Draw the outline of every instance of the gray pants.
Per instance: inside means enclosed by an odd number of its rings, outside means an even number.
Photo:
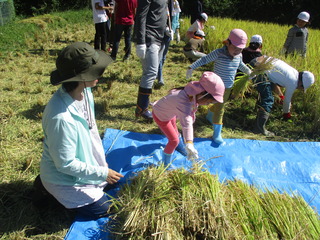
[[[184,51],[184,55],[189,59],[190,57],[192,60],[196,60],[202,57],[206,56],[206,54],[204,54],[204,53],[192,50],[188,51]]]
[[[145,58],[141,60],[143,71],[140,83],[140,87],[142,87],[148,89],[152,89],[153,84],[155,80],[157,77],[159,65],[159,56],[160,46],[156,44],[151,44],[148,48],[147,46],[146,54]]]

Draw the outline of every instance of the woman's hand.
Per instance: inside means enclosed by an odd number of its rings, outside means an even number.
[[[123,175],[109,168],[109,172],[106,180],[108,184],[113,184],[119,181],[121,177],[125,177]]]

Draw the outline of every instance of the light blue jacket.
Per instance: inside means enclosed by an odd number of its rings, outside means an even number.
[[[42,125],[45,137],[43,145],[43,153],[40,165],[40,174],[42,180],[50,183],[70,186],[88,184],[98,184],[106,180],[108,173],[108,166],[99,166],[93,155],[91,138],[87,121],[79,114],[75,101],[61,86],[51,99],[45,108],[42,121]],[[94,117],[94,106],[93,97],[90,87],[87,90],[90,106]]]

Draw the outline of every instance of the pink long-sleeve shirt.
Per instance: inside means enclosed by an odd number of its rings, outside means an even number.
[[[195,95],[190,102],[189,96],[185,90],[171,90],[169,94],[157,101],[153,105],[153,112],[159,120],[164,121],[169,121],[175,117],[180,121],[182,128],[183,135],[185,139],[193,141],[194,136],[193,131],[193,124],[195,120],[195,113],[198,109],[198,105],[195,100]]]

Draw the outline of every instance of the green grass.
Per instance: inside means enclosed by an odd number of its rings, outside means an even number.
[[[72,216],[64,212],[52,212],[42,213],[32,206],[29,193],[34,179],[39,172],[39,166],[42,150],[42,139],[41,118],[44,107],[57,88],[49,84],[50,73],[55,67],[55,60],[59,51],[67,45],[75,41],[84,41],[93,45],[94,27],[90,10],[74,12],[55,13],[28,19],[21,19],[0,28],[0,122],[1,126],[0,131],[0,239],[63,239],[72,221]],[[255,106],[256,92],[248,93],[243,100],[232,100],[227,104],[224,121],[223,137],[283,141],[320,141],[319,126],[319,82],[306,94],[298,92],[294,95],[292,113],[294,122],[282,122],[281,117],[281,106],[275,105],[267,128],[276,133],[276,137],[270,138],[254,134],[250,131],[254,120],[256,111]],[[135,120],[134,113],[136,99],[141,73],[141,65],[133,50],[133,56],[126,62],[122,62],[124,42],[120,43],[118,60],[108,67],[98,87],[94,89],[96,104],[96,117],[101,135],[107,127],[145,133],[161,133],[156,124],[147,124],[140,120]],[[221,42],[226,38],[232,28],[239,27],[243,28],[249,36],[260,33],[264,38],[264,52],[278,58],[278,53],[286,34],[288,26],[214,18],[209,20],[209,25],[215,25],[216,30],[207,34],[207,47],[208,51],[221,46]],[[166,84],[162,89],[153,91],[150,101],[155,101],[165,95],[170,88],[186,85],[185,73],[189,63],[182,53],[183,42],[172,42],[163,71]],[[318,80],[320,70],[317,65],[317,41],[320,31],[310,30],[308,59],[289,58],[288,62],[300,70],[307,69],[314,72]],[[206,107],[201,107],[198,112],[195,127],[195,137],[209,138],[212,134],[212,129],[205,119]],[[203,66],[195,71],[192,80],[196,80],[204,70],[211,70],[210,66]],[[182,34],[186,29],[189,20],[185,19],[181,27]]]

